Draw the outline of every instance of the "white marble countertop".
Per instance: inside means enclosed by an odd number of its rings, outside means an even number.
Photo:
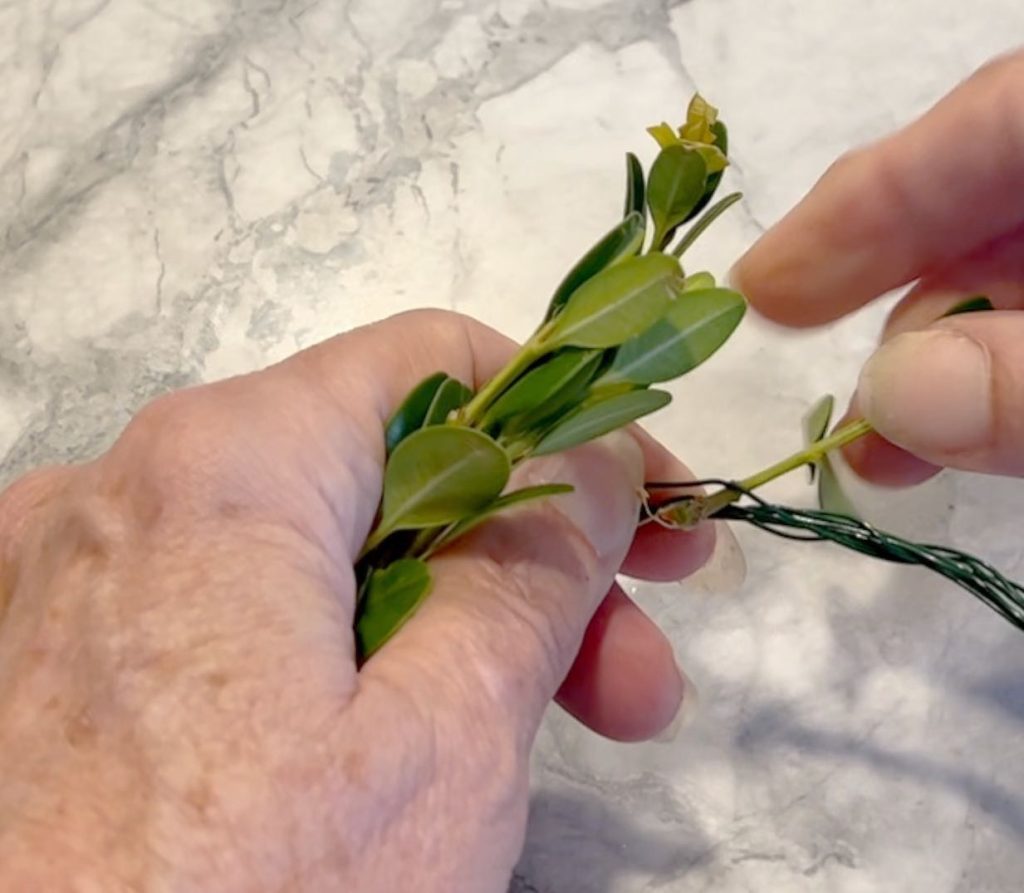
[[[689,0],[191,0],[9,0],[0,7],[0,416],[1,482],[38,463],[83,458],[104,447],[143,402],[168,388],[251,369],[346,328],[410,307],[432,305],[468,312],[516,337],[527,334],[560,274],[619,211],[623,152],[650,152],[644,126],[677,116],[695,87],[720,107],[731,128],[735,165],[728,176],[748,197],[701,247],[700,262],[720,274],[764,226],[785,212],[839,152],[908,121],[988,57],[1024,39],[1024,6],[1017,0]],[[540,739],[528,842],[512,889],[542,893],[618,893],[635,890],[942,893],[1020,890],[1024,867],[1024,639],[949,584],[819,547],[790,545],[739,529],[750,571],[740,588],[724,580],[640,589],[636,595],[668,630],[704,697],[695,722],[673,743],[625,746],[599,740],[553,711]],[[791,336],[751,319],[715,360],[674,387],[678,400],[649,425],[702,473],[736,475],[762,466],[796,444],[799,415],[825,389],[846,398],[885,309],[876,307],[822,331]],[[977,551],[1019,577],[1024,575],[1019,519],[1022,485],[948,474],[913,494],[866,498],[873,516],[891,527]],[[806,496],[798,480],[775,491],[787,499]]]

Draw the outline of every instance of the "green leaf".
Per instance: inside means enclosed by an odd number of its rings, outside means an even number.
[[[570,485],[554,483],[525,487],[501,496],[481,511],[454,524],[431,549],[431,554],[470,532],[484,522],[498,513],[512,507],[543,498],[572,492],[574,488]]]
[[[636,390],[607,398],[596,403],[582,406],[562,419],[555,428],[547,433],[531,453],[536,456],[559,452],[589,441],[626,425],[667,405],[672,400],[669,393],[657,390]]]
[[[715,145],[724,155],[728,156],[729,144],[729,138],[726,126],[721,120],[717,120],[711,125],[711,129],[715,137]]]
[[[425,562],[412,558],[402,558],[382,569],[374,569],[367,580],[359,605],[355,626],[357,652],[361,660],[366,660],[392,637],[428,595],[431,587],[431,577],[429,569]]]
[[[474,429],[444,425],[420,429],[403,440],[389,459],[385,471],[381,521],[364,550],[368,550],[392,532],[448,524],[484,507],[500,494],[510,475],[510,461],[504,449],[488,436]]]
[[[624,207],[624,217],[628,217],[632,213],[636,213],[643,217],[645,212],[645,186],[644,173],[641,163],[633,153],[627,153],[626,159],[627,163],[627,178],[626,195]]]
[[[673,305],[664,317],[638,336],[621,345],[610,369],[601,380],[601,384],[608,382],[627,381],[637,385],[646,385],[678,378],[700,365],[724,344],[744,316],[746,303],[742,296],[731,290],[717,288],[686,293]]]
[[[826,454],[819,461],[808,466],[811,482],[818,478],[818,504],[823,510],[855,518],[859,517],[857,510],[842,488],[831,458]],[[805,415],[803,421],[803,431],[805,447],[810,447],[822,440],[828,433],[834,409],[834,396],[825,394]]]
[[[736,192],[727,196],[706,211],[685,233],[671,253],[676,257],[681,257],[714,222],[720,216],[733,205],[742,199],[742,193]]]
[[[436,394],[448,378],[445,372],[437,372],[420,382],[408,395],[388,421],[385,431],[386,452],[390,454],[403,439],[413,432],[423,427],[424,421]]]
[[[597,348],[615,347],[647,328],[663,315],[680,292],[682,281],[681,268],[675,259],[658,252],[626,260],[601,272],[585,283],[573,294],[562,312],[554,321],[551,333],[547,336],[551,347],[571,346]]]
[[[598,350],[583,350],[569,348],[543,361],[517,381],[495,402],[484,418],[483,427],[488,428],[492,425],[501,423],[514,416],[526,413],[546,415],[578,397],[590,382],[591,376],[601,362],[602,352]]]
[[[824,438],[828,431],[834,409],[834,395],[825,395],[805,414],[803,422],[805,445],[809,446],[818,442]]]
[[[681,141],[675,129],[665,122],[647,128],[648,133],[652,136],[661,148],[666,148],[680,145]]]
[[[991,311],[995,309],[991,301],[986,296],[978,295],[967,299],[957,304],[943,315],[943,318],[966,313]]]
[[[708,178],[706,163],[697,151],[678,146],[670,146],[661,150],[652,166],[647,187],[647,199],[655,229],[653,247],[660,250],[670,238],[675,227],[686,220],[705,193]]]
[[[843,490],[831,460],[827,456],[822,459],[819,468],[818,493],[818,503],[822,510],[847,516],[855,519],[859,518],[859,514],[852,502]]]
[[[718,189],[725,171],[719,171],[709,175],[704,195],[690,213],[687,220],[694,218],[703,211],[706,206],[710,203]],[[716,138],[715,145],[724,155],[728,156],[728,132],[726,126],[721,121],[717,121],[710,127]]]
[[[447,377],[435,393],[424,419],[421,427],[443,424],[453,410],[459,409],[471,399],[473,391],[457,380],[451,377]]]
[[[639,212],[629,214],[603,237],[578,261],[561,282],[552,297],[544,321],[554,317],[578,288],[597,274],[625,258],[635,256],[642,246],[646,228],[645,217]]]
[[[684,279],[683,286],[684,293],[693,291],[697,291],[716,288],[717,284],[714,277],[711,273],[705,271],[696,273],[688,276]]]
[[[802,422],[804,447],[810,447],[825,437],[828,431],[834,408],[834,399],[832,395],[824,395],[805,415]],[[812,463],[808,465],[810,481],[814,482],[818,469],[818,463]]]

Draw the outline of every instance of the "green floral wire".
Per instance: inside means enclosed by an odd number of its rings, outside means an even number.
[[[885,532],[855,518],[821,510],[793,508],[770,503],[732,481],[709,479],[683,483],[647,483],[647,489],[670,489],[691,488],[704,485],[718,485],[748,498],[749,504],[733,503],[718,510],[713,517],[717,519],[743,521],[775,535],[801,541],[827,541],[871,557],[899,564],[922,566],[958,584],[1019,629],[1024,631],[1024,588],[974,556],[946,546],[916,543]],[[642,522],[666,523],[660,514],[666,508],[695,498],[691,496],[682,496],[644,506]]]

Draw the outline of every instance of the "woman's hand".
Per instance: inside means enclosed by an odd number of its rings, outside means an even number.
[[[433,561],[436,589],[416,616],[357,673],[352,630],[355,595],[353,563],[374,518],[381,489],[384,422],[415,382],[440,368],[476,386],[495,372],[514,347],[494,331],[452,314],[421,311],[346,334],[263,372],[171,395],[145,408],[106,455],[81,467],[40,470],[0,495],[0,845],[0,888],[7,890],[317,890],[504,891],[524,837],[528,755],[540,719],[553,696],[591,728],[621,740],[650,737],[668,726],[689,694],[665,638],[613,582],[618,570],[659,580],[684,576],[711,552],[714,532],[674,533],[651,527],[636,535],[639,487],[644,479],[684,477],[686,469],[639,432],[622,433],[539,464],[528,474],[575,484],[576,492],[495,520]]]
[[[1024,475],[1024,51],[990,63],[908,128],[872,146],[852,153],[835,164],[799,206],[768,232],[737,265],[733,277],[755,307],[768,317],[791,326],[814,326],[848,313],[891,289],[918,281],[893,311],[883,334],[883,345],[864,368],[851,412],[864,415],[888,441],[872,436],[848,448],[848,459],[861,474],[880,483],[907,484],[922,480],[943,466],[1010,475]],[[981,293],[990,297],[998,312],[967,314],[935,322],[962,299]]]

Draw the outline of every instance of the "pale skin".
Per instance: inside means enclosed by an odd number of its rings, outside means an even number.
[[[0,867],[0,890],[447,891],[504,891],[522,842],[527,807],[527,759],[539,721],[552,699],[600,733],[623,741],[650,738],[669,725],[691,693],[666,639],[613,582],[617,572],[658,580],[681,578],[703,564],[715,544],[711,526],[687,534],[635,527],[638,485],[645,479],[685,477],[685,467],[639,431],[623,433],[556,458],[534,474],[575,484],[578,492],[496,521],[435,560],[436,590],[420,613],[359,672],[353,659],[353,562],[372,521],[380,490],[383,422],[411,386],[438,368],[478,386],[510,355],[511,342],[477,323],[448,313],[411,313],[334,339],[263,372],[165,397],[142,411],[107,454],[77,467],[42,469],[16,482],[0,497]],[[790,325],[813,325],[841,315],[898,285],[921,280],[889,321],[885,346],[868,365],[855,406],[902,450],[879,438],[848,453],[864,475],[893,484],[914,482],[944,465],[1011,474],[1024,470],[1024,55],[994,62],[907,130],[842,162],[737,266],[737,277],[758,310]],[[927,405],[921,376],[949,375],[944,397],[974,394],[981,375],[984,412],[966,405],[949,434],[950,406]],[[958,295],[990,293],[1000,312],[930,324]],[[946,336],[982,346],[981,361],[943,362],[946,374],[927,368]]]
[[[737,265],[734,277],[759,312],[787,326],[817,326],[855,310],[893,288],[914,284],[892,312],[882,335],[883,346],[864,368],[851,413],[865,415],[887,440],[874,436],[847,449],[847,457],[862,475],[881,484],[903,485],[922,481],[944,466],[1014,476],[1024,472],[1024,122],[1024,50],[989,63],[917,121],[892,136],[840,159],[801,203],[759,241]],[[935,320],[965,296],[988,294],[998,312],[958,316],[936,324]]]

